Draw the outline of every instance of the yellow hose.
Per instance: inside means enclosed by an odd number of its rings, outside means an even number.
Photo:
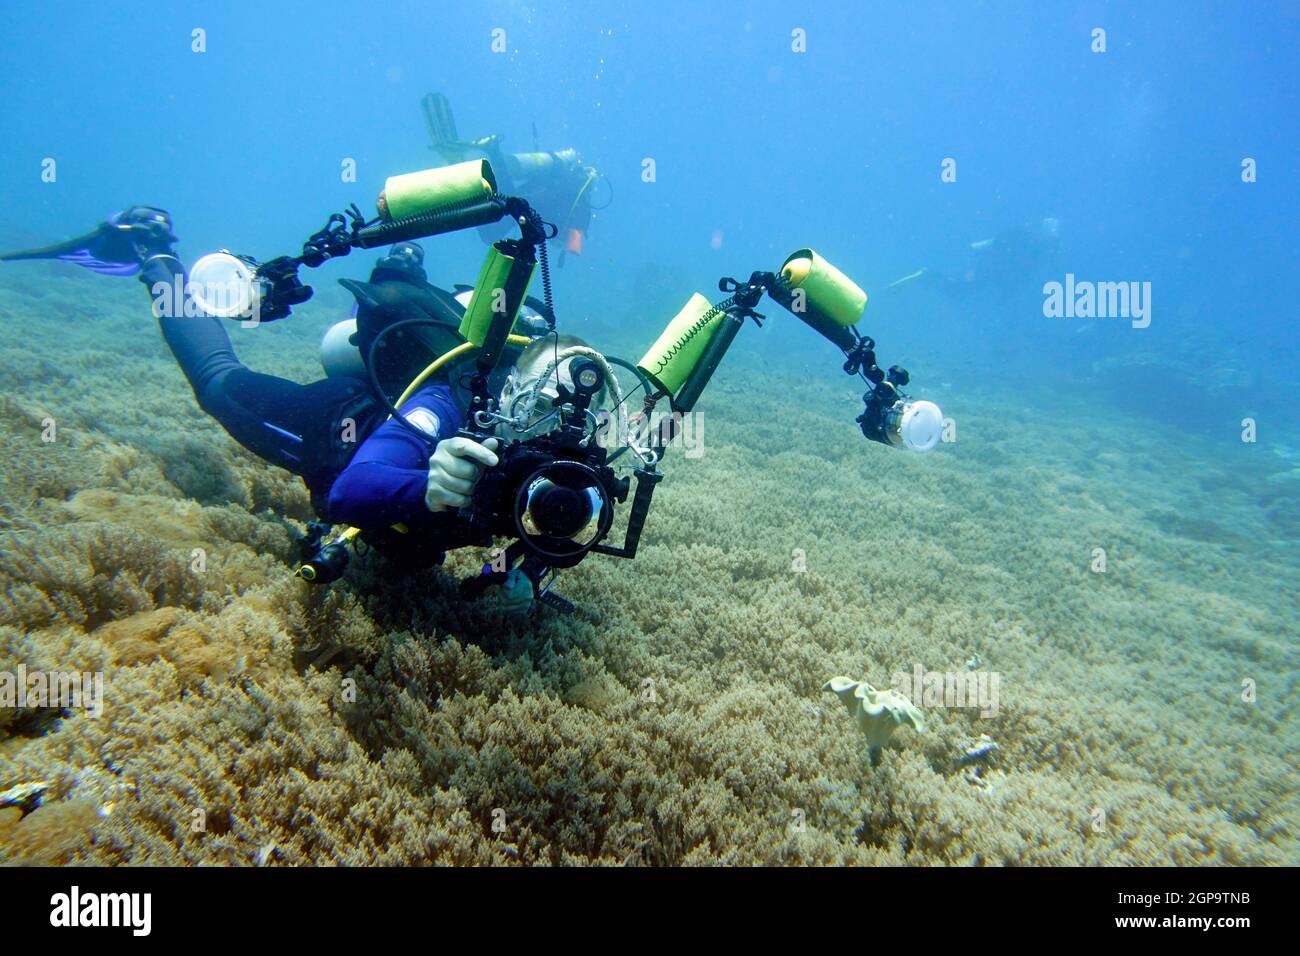
[[[438,358],[416,376],[394,403],[394,407],[398,408],[410,398],[423,382],[451,359],[468,351],[475,347],[472,343],[466,342],[455,347]]]
[[[441,356],[424,369],[407,387],[393,405],[398,408],[411,397],[425,381],[445,364],[454,358],[475,348],[474,343],[466,342],[457,346]],[[526,345],[532,340],[526,336],[510,335],[506,338],[509,344]]]

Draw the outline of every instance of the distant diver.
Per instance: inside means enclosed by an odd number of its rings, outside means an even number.
[[[0,259],[57,259],[109,275],[137,277],[151,294],[154,317],[200,406],[249,451],[305,480],[317,516],[301,537],[300,578],[323,584],[343,576],[355,540],[366,543],[399,569],[439,565],[450,550],[509,540],[460,590],[471,598],[499,586],[507,608],[522,612],[540,603],[567,613],[574,607],[551,588],[556,573],[594,554],[634,559],[666,452],[740,330],[765,318],[753,308],[767,295],[843,352],[843,371],[866,385],[858,427],[864,437],[887,446],[926,450],[937,445],[944,420],[936,405],[907,396],[908,371],[877,366],[874,341],[856,329],[867,303],[867,294],[810,248],[791,253],[778,272],[754,271],[746,281],[724,276],[716,304],[696,292],[637,363],[604,354],[557,330],[546,248],[555,228],[525,198],[505,195],[489,161],[476,159],[388,178],[371,220],[354,205],[307,238],[300,254],[262,262],[222,250],[202,257],[188,271],[176,254],[172,218],[151,206],[133,206],[76,239]],[[252,371],[237,358],[222,320],[250,316],[255,323],[283,318],[313,294],[297,275],[359,250],[386,248],[365,281],[340,279],[356,301],[353,316],[335,321],[320,343],[325,378],[306,385]],[[499,222],[510,221],[520,237],[493,242],[474,286],[445,290],[429,284],[421,239]],[[610,542],[617,505],[627,502],[621,545]],[[661,401],[671,409],[657,435],[644,430]],[[526,295],[535,271],[541,271],[542,301]],[[624,393],[614,366],[637,384]]]
[[[1050,266],[1058,251],[1060,238],[1060,223],[1056,218],[1049,217],[1013,227],[992,238],[971,242],[964,252],[965,262],[962,267],[946,271],[931,267],[921,268],[888,284],[886,290],[896,290],[911,286],[933,289],[948,297],[959,300],[987,294],[1006,295],[1032,287],[1036,291],[1041,284],[1043,271]]]
[[[605,183],[603,191],[608,194],[608,180],[593,167],[584,163],[575,148],[567,148],[556,151],[544,151],[537,148],[534,125],[534,148],[532,152],[510,153],[503,151],[503,136],[492,134],[468,141],[460,138],[449,101],[443,94],[429,93],[420,101],[432,149],[448,163],[459,163],[479,153],[490,161],[502,193],[527,196],[544,220],[556,226],[556,239],[562,244],[561,263],[565,254],[581,255],[594,210],[608,206],[608,198],[598,208],[592,205],[600,181]],[[480,227],[479,232],[485,241],[495,241],[508,232],[509,225],[499,223]]]

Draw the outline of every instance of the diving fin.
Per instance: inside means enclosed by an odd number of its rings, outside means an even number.
[[[0,261],[55,260],[70,262],[100,274],[115,276],[131,276],[139,273],[143,258],[150,253],[168,252],[177,239],[171,231],[171,219],[165,211],[145,206],[137,206],[112,216],[89,233],[52,245],[0,255]]]
[[[140,267],[138,263],[118,263],[99,258],[90,251],[104,241],[100,228],[90,233],[52,245],[0,255],[0,261],[45,260],[55,260],[71,262],[101,274],[127,276],[136,274]]]
[[[884,288],[888,289],[892,289],[920,279],[927,274],[927,270],[923,268],[908,275],[902,277],[892,282]]]
[[[439,152],[447,163],[452,164],[465,161],[466,144],[462,143],[459,137],[450,104],[444,95],[437,93],[428,93],[421,100],[421,107],[430,139],[430,149]]]

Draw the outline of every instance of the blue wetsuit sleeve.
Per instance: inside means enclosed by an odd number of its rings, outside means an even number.
[[[365,529],[379,528],[411,520],[428,512],[425,503],[430,445],[419,440],[405,428],[389,419],[366,438],[349,464],[333,483],[329,496],[329,516],[331,521]],[[420,390],[400,408],[403,417],[440,441],[456,434],[463,420],[446,384],[438,384]]]

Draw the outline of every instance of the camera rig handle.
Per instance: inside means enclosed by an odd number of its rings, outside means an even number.
[[[603,544],[596,544],[591,550],[596,553],[627,559],[635,558],[639,545],[640,538],[650,507],[655,488],[665,475],[654,468],[641,467],[634,470],[636,487],[624,536],[624,544],[619,547]]]

